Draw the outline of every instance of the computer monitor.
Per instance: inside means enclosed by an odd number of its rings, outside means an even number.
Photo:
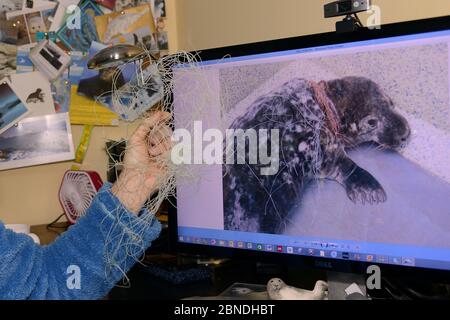
[[[187,129],[176,135],[178,147],[185,137],[192,138],[192,146],[180,154],[186,169],[178,171],[176,203],[170,213],[171,236],[178,250],[206,254],[273,259],[339,270],[357,270],[370,264],[378,264],[390,270],[416,270],[449,273],[450,262],[450,16],[431,19],[386,25],[378,29],[345,34],[329,33],[207,50],[198,53],[201,61],[194,66],[185,64],[174,67],[174,116],[176,129]]]

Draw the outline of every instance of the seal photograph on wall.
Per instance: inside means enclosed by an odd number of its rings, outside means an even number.
[[[43,93],[41,88],[38,88],[37,90],[29,95],[26,100],[27,103],[36,103],[40,101],[40,102],[44,103],[44,100],[45,94]]]

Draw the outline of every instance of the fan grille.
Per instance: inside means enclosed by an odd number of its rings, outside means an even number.
[[[97,192],[97,190],[94,185],[91,178],[87,172],[68,171],[65,176],[60,191],[60,199],[64,210],[69,220],[73,223],[85,214]]]

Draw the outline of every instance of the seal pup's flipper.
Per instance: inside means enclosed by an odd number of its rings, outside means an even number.
[[[385,202],[387,199],[386,193],[380,183],[367,171],[360,167],[349,158],[346,156],[339,161],[339,173],[335,179],[345,187],[348,198],[353,202],[365,204],[365,203],[376,204]]]

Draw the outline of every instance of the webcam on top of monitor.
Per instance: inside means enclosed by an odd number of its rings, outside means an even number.
[[[344,20],[336,22],[336,30],[338,33],[349,32],[355,31],[364,27],[357,15],[357,13],[371,10],[371,4],[370,0],[340,0],[324,5],[324,18],[330,18],[340,16],[345,16]]]

